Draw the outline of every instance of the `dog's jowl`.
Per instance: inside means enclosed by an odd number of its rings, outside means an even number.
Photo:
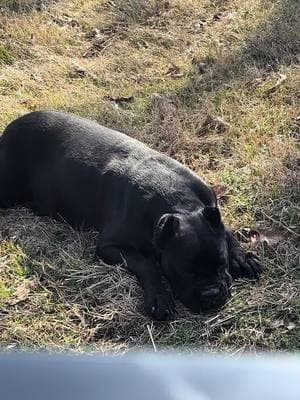
[[[195,313],[222,306],[230,295],[230,285],[233,278],[241,277],[256,278],[261,271],[260,262],[252,255],[244,252],[232,235],[223,225],[214,192],[195,173],[171,158],[153,150],[142,143],[121,133],[101,126],[97,123],[62,113],[50,112],[34,112],[17,119],[8,126],[0,139],[0,207],[4,208],[20,204],[31,207],[36,213],[61,218],[75,226],[95,227],[101,234],[97,245],[96,256],[109,264],[119,264],[125,261],[129,271],[136,275],[144,291],[145,310],[155,319],[171,318],[174,311],[173,296]],[[162,282],[163,274],[168,280],[172,294],[167,290]]]

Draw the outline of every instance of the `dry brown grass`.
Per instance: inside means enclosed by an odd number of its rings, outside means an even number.
[[[181,0],[163,1],[126,0],[102,1],[83,0],[57,1],[6,0],[0,4],[0,128],[19,115],[29,111],[44,108],[68,111],[95,119],[106,125],[123,130],[185,163],[212,184],[222,184],[226,189],[226,200],[222,201],[223,214],[227,223],[238,229],[244,227],[267,227],[283,236],[277,249],[260,248],[259,252],[266,265],[266,272],[257,286],[242,281],[235,284],[233,299],[218,315],[194,317],[181,307],[178,320],[168,323],[152,323],[143,314],[140,290],[133,279],[120,267],[111,267],[92,261],[96,233],[74,231],[70,227],[37,217],[22,209],[1,211],[0,220],[0,341],[4,347],[24,346],[64,348],[122,352],[145,345],[150,345],[149,328],[159,349],[165,346],[183,346],[190,349],[227,350],[234,354],[262,349],[299,350],[300,325],[299,198],[299,20],[296,0],[210,1]],[[121,102],[110,100],[133,95],[133,102]]]

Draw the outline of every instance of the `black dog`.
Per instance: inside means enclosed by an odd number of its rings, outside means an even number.
[[[174,295],[195,313],[205,310],[222,306],[230,295],[231,277],[257,278],[261,270],[258,260],[252,255],[245,253],[229,231],[223,225],[214,192],[193,172],[174,160],[151,149],[142,143],[119,132],[105,128],[94,122],[57,112],[34,112],[17,119],[7,127],[0,140],[0,207],[8,207],[19,204],[30,206],[37,213],[63,219],[76,226],[94,227],[102,232],[97,245],[96,255],[108,264],[126,263],[128,270],[136,275],[144,290],[145,309],[156,319],[166,319],[174,313],[174,303],[162,283],[162,274],[169,280]]]

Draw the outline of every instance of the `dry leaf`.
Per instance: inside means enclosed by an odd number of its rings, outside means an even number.
[[[245,87],[252,87],[257,88],[263,85],[266,81],[268,77],[268,75],[267,73],[263,73],[262,75],[251,80],[246,82]]]
[[[206,72],[207,68],[207,64],[202,62],[200,62],[196,64],[198,69],[198,71],[200,74],[204,74]]]
[[[64,14],[64,15],[56,17],[53,18],[53,22],[62,27],[67,26],[75,27],[79,27],[80,25],[80,23],[76,20],[66,14]]]
[[[105,96],[104,99],[108,100],[115,103],[117,106],[122,105],[128,103],[132,103],[134,101],[134,97],[132,96],[121,96],[115,97],[109,96]]]
[[[296,324],[292,322],[288,322],[286,326],[286,327],[289,331],[295,329],[296,328]]]
[[[294,322],[290,321],[285,321],[281,319],[280,320],[276,320],[271,324],[272,328],[276,329],[280,328],[284,328],[290,331],[296,328],[296,324]]]
[[[229,129],[231,125],[224,121],[219,117],[213,116],[209,114],[208,114],[205,119],[200,128],[198,131],[198,134],[205,134],[212,130],[213,130],[218,133],[222,133]]]
[[[283,320],[276,320],[271,324],[272,328],[275,328],[276,329],[284,326],[285,325]]]
[[[101,33],[99,29],[97,28],[93,28],[91,31],[87,32],[85,36],[87,37],[85,38],[95,38],[101,35]]]
[[[286,81],[287,77],[287,76],[283,74],[279,74],[279,78],[275,84],[264,92],[266,93],[264,94],[269,95],[273,93]]]
[[[15,305],[27,299],[30,293],[31,287],[30,289],[30,285],[28,285],[28,282],[24,282],[18,286],[14,294],[14,296],[12,300],[10,301],[10,305]]]
[[[32,79],[37,82],[39,83],[43,83],[44,82],[42,77],[34,73],[33,73],[30,75],[31,79]]]
[[[215,185],[213,185],[212,188],[214,191],[216,195],[218,201],[222,203],[225,203],[228,199],[228,195],[226,186],[219,184]]]
[[[180,68],[174,64],[171,65],[173,66],[170,66],[166,74],[168,76],[172,77],[174,79],[179,78],[183,76],[183,73],[180,72]]]
[[[217,12],[212,18],[212,20],[217,21],[224,19],[231,20],[235,18],[236,17],[236,13],[234,12]]]
[[[241,241],[252,243],[251,244],[254,246],[260,243],[265,244],[270,248],[274,248],[275,247],[280,243],[285,240],[284,236],[281,232],[277,232],[265,229],[259,229],[243,228],[236,232],[238,237]]]
[[[87,72],[85,68],[75,65],[74,67],[73,65],[71,72],[70,70],[69,76],[74,79],[81,78],[85,77],[87,74]]]
[[[82,55],[83,58],[87,58],[96,57],[102,54],[107,48],[111,46],[115,38],[114,36],[109,36],[100,33],[96,35],[91,46],[85,51]]]
[[[73,65],[71,68],[69,75],[70,78],[75,79],[79,79],[87,77],[88,78],[95,82],[98,82],[98,80],[97,76],[90,72],[85,68],[81,66],[77,65]]]
[[[208,66],[208,63],[202,61],[197,58],[198,57],[193,57],[192,62],[192,63],[197,69],[200,74],[204,74],[207,70]]]

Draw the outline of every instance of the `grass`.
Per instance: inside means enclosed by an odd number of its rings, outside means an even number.
[[[0,47],[0,64],[12,64],[13,60],[13,59],[9,51],[4,47]]]
[[[184,347],[190,350],[227,351],[236,356],[247,351],[272,350],[295,351],[300,349],[300,337],[299,180],[299,25],[298,1],[294,0],[210,1],[183,0],[159,1],[130,0],[100,1],[84,0],[58,1],[7,0],[0,3],[0,127],[1,131],[13,119],[29,111],[41,109],[63,110],[95,119],[105,125],[122,130],[186,164],[212,185],[222,185],[227,195],[220,201],[225,222],[237,230],[247,227],[269,230],[282,238],[275,249],[260,244],[257,249],[265,265],[265,273],[257,285],[242,281],[235,283],[232,300],[216,315],[193,316],[181,307],[178,320],[167,323],[153,323],[144,316],[140,290],[133,278],[120,268],[111,267],[92,261],[96,234],[92,232],[76,232],[69,227],[34,215],[24,209],[0,210],[0,341],[3,348],[27,347],[84,350],[121,353],[150,344],[149,329],[159,350],[168,347]],[[133,102],[118,101],[118,98],[133,96]]]

